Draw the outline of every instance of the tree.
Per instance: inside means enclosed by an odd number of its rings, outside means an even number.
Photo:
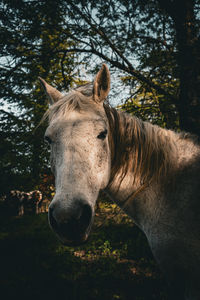
[[[199,20],[198,13],[200,6],[199,0],[173,0],[161,1],[145,0],[141,1],[123,0],[105,2],[101,1],[75,1],[67,0],[66,6],[70,20],[68,20],[72,40],[79,42],[79,46],[70,49],[73,51],[84,53],[88,56],[92,54],[109,63],[114,67],[128,75],[132,86],[142,86],[163,97],[169,106],[174,111],[173,115],[178,115],[181,129],[198,134],[200,133],[199,111],[200,103],[199,81],[200,75],[200,70],[199,66],[200,56]],[[177,122],[177,118],[173,117]]]
[[[44,77],[62,90],[63,88],[68,89],[73,82],[73,78],[76,74],[74,70],[75,66],[75,56],[73,53],[65,54],[60,53],[59,49],[67,48],[72,45],[67,40],[67,29],[62,27],[64,13],[62,10],[61,1],[22,1],[4,1],[1,5],[1,22],[2,28],[1,43],[2,47],[0,73],[1,71],[1,87],[0,96],[3,104],[6,103],[0,111],[1,127],[0,125],[1,143],[0,149],[1,157],[1,179],[1,193],[5,193],[7,190],[15,188],[29,190],[39,185],[42,178],[42,172],[48,173],[48,150],[42,145],[44,130],[44,125],[36,129],[43,115],[47,108],[47,101],[39,86],[38,76]]]
[[[175,35],[177,47],[177,56],[178,74],[180,82],[180,90],[178,100],[178,106],[180,117],[180,126],[184,129],[200,135],[200,64],[200,20],[197,18],[200,6],[200,2],[193,0],[182,0],[164,1],[158,0],[160,7],[165,10],[168,15],[172,18],[175,31]]]

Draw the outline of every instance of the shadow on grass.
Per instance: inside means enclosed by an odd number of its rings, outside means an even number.
[[[115,224],[111,222],[102,226],[101,229],[94,229],[89,242],[85,246],[74,248],[63,247],[56,239],[54,235],[49,229],[46,214],[42,214],[35,216],[13,217],[1,219],[0,224],[0,264],[1,268],[0,277],[0,287],[2,298],[6,300],[15,298],[26,299],[39,299],[92,300],[110,300],[114,299],[127,300],[131,299],[142,300],[150,299],[165,300],[166,298],[165,284],[156,266],[144,236],[133,224]]]

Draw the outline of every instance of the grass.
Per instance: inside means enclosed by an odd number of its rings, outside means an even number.
[[[41,299],[45,300],[53,299],[78,300],[134,300],[167,300],[166,285],[159,271],[153,258],[145,237],[127,216],[120,212],[116,206],[110,203],[100,203],[96,214],[95,223],[88,243],[80,247],[72,248],[62,246],[48,227],[47,214],[42,214],[34,216],[12,217],[7,218],[2,216],[0,222],[0,287],[1,295],[4,300],[17,298],[24,299]]]

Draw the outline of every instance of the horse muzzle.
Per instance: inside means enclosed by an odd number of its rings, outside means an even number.
[[[60,200],[51,203],[49,207],[49,223],[51,228],[57,235],[61,241],[64,245],[73,246],[77,246],[84,243],[87,239],[91,228],[93,216],[93,212],[92,208],[85,200],[79,199],[74,199],[68,207],[61,204]]]

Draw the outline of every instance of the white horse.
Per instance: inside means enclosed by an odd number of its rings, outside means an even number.
[[[67,245],[77,245],[87,240],[93,220],[96,201],[100,190],[105,190],[112,199],[130,215],[135,222],[144,232],[154,255],[160,267],[170,282],[173,295],[170,299],[189,299],[195,300],[200,299],[200,201],[199,197],[200,185],[199,179],[200,169],[200,146],[196,138],[189,134],[173,132],[140,120],[123,112],[118,111],[104,103],[110,88],[110,76],[108,67],[104,64],[95,79],[93,84],[88,84],[77,88],[66,95],[62,95],[59,91],[47,84],[44,80],[40,79],[50,102],[50,107],[43,118],[49,118],[49,125],[45,134],[45,139],[49,142],[51,149],[51,166],[55,177],[56,193],[49,207],[49,224],[62,242]]]

